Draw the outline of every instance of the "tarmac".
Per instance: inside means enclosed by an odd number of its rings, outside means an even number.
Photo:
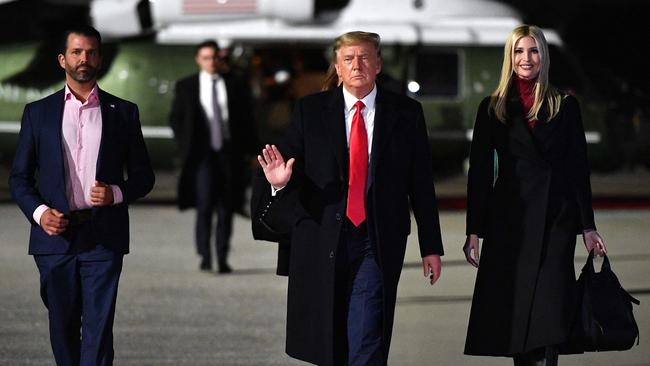
[[[126,256],[118,297],[115,324],[115,365],[307,365],[284,354],[287,278],[275,276],[276,246],[272,243],[253,241],[249,219],[238,216],[235,220],[231,259],[234,273],[228,275],[200,272],[192,238],[194,215],[192,211],[179,212],[173,205],[149,204],[145,203],[131,206],[131,253]],[[389,365],[440,365],[444,366],[479,365],[513,365],[510,359],[466,356],[462,353],[476,271],[464,261],[460,248],[464,240],[464,210],[445,210],[440,213],[446,254],[443,258],[443,273],[439,282],[431,288],[423,276],[418,254],[417,238],[411,234],[399,289],[393,340],[389,360]],[[0,207],[0,346],[0,365],[54,365],[49,343],[47,314],[39,296],[38,272],[33,260],[27,253],[28,222],[13,203],[2,203]],[[583,355],[560,356],[562,366],[635,366],[650,365],[650,245],[650,209],[628,210],[596,210],[596,218],[599,230],[608,245],[612,266],[623,286],[642,302],[634,310],[640,329],[640,345],[623,352],[588,353]],[[576,271],[581,268],[587,253],[579,242],[576,253]]]

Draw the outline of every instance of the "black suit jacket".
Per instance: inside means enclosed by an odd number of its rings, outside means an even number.
[[[63,254],[67,252],[70,244],[65,234],[50,236],[33,220],[32,215],[36,208],[43,204],[67,214],[70,212],[65,190],[64,157],[61,133],[64,104],[64,89],[45,98],[27,105],[23,114],[18,144],[9,180],[12,196],[31,224],[29,254]],[[129,233],[128,204],[145,195],[154,187],[154,175],[141,130],[137,105],[107,93],[99,89],[102,119],[102,133],[96,171],[96,180],[106,183],[119,186],[123,195],[123,204],[92,208],[92,221],[94,239],[109,249],[121,253],[129,253]]]
[[[208,123],[199,96],[199,75],[198,73],[177,81],[175,88],[175,94],[170,115],[170,124],[175,136],[181,156],[182,168],[178,186],[178,204],[181,209],[193,207],[196,199],[195,182],[197,165],[202,156],[208,152],[210,148]],[[246,157],[256,155],[259,147],[255,125],[252,113],[252,104],[249,88],[245,82],[230,74],[221,75],[225,81],[228,102],[230,141],[228,148],[230,163],[230,170],[226,172],[228,180],[226,187],[227,191],[224,196],[232,199],[229,203],[237,210],[243,202],[243,194],[245,187],[249,183],[250,171]]]
[[[335,276],[335,261],[346,208],[348,176],[348,153],[344,116],[344,100],[341,87],[333,90],[305,97],[296,104],[285,142],[279,147],[286,159],[295,158],[294,171],[288,186],[280,192],[280,200],[293,192],[297,193],[291,242],[287,337],[287,353],[294,357],[322,365],[333,364],[334,339],[346,330],[334,328]],[[407,237],[411,227],[411,208],[417,222],[421,256],[443,253],[433,180],[431,153],[423,114],[420,104],[413,99],[378,88],[374,132],[370,162],[366,206],[370,236],[375,245],[384,283],[384,354],[388,355],[398,280],[402,269]]]

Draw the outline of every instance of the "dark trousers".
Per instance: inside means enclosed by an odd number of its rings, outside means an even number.
[[[40,273],[41,297],[48,311],[51,346],[58,366],[79,366],[112,365],[114,356],[112,331],[119,278],[122,270],[123,255],[85,241],[89,236],[85,235],[90,229],[90,224],[86,224],[81,228],[69,228],[67,235],[73,238],[70,254],[42,255],[35,255],[34,258]]]
[[[212,259],[211,251],[212,221],[213,213],[217,213],[216,236],[216,251],[217,261],[220,267],[226,265],[230,244],[232,229],[233,210],[229,201],[233,197],[227,197],[231,180],[228,175],[230,170],[227,153],[210,151],[199,164],[197,171],[196,188],[196,201],[197,213],[195,230],[197,251],[207,263],[211,263]]]
[[[382,318],[383,298],[382,275],[372,248],[365,223],[356,228],[347,221],[342,235],[343,239],[339,257],[341,263],[337,269],[339,282],[339,287],[345,290],[345,306],[342,311],[346,322],[347,354],[347,366],[376,366],[385,364],[385,358],[382,351]],[[342,363],[342,355],[336,358]]]

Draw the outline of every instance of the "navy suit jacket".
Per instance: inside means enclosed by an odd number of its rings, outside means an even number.
[[[68,215],[70,211],[65,188],[64,154],[62,144],[62,121],[64,105],[64,89],[45,98],[26,105],[23,115],[17,148],[9,180],[12,196],[31,224],[29,254],[66,254],[71,244],[65,231],[62,235],[49,236],[32,217],[34,210],[43,203]],[[141,130],[138,107],[134,104],[99,90],[99,97],[102,119],[102,132],[96,170],[96,180],[119,187],[123,195],[123,202],[117,205],[92,208],[91,222],[94,241],[115,252],[126,254],[129,250],[129,231],[128,204],[145,195],[153,188],[155,178]]]

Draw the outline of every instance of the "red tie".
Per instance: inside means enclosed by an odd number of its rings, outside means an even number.
[[[368,142],[365,124],[361,111],[365,106],[362,101],[357,101],[355,113],[353,117],[350,135],[349,152],[350,156],[349,167],[349,180],[347,210],[346,215],[355,226],[359,226],[366,218],[365,207],[365,191],[368,168]]]

